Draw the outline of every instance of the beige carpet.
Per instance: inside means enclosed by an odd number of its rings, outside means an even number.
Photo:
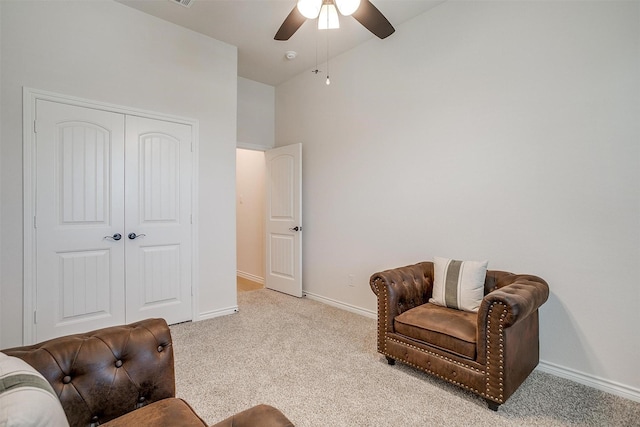
[[[498,412],[488,410],[483,399],[404,365],[389,366],[375,348],[375,321],[307,299],[299,299],[265,289],[238,294],[240,313],[205,321],[172,326],[176,364],[177,394],[191,404],[207,422],[214,423],[255,404],[266,403],[279,408],[297,427],[342,426],[587,426],[640,426],[640,404],[547,374],[535,371]]]

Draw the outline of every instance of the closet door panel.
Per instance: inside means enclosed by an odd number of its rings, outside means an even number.
[[[131,321],[151,317],[164,317],[170,324],[192,319],[191,276],[191,126],[152,119],[129,116],[126,123],[127,135],[125,178],[126,186],[126,210],[127,248],[126,270],[127,320]]]
[[[36,106],[36,214],[35,218],[36,250],[36,340],[40,341],[58,336],[124,323],[125,313],[124,240],[112,237],[124,231],[124,115],[42,100],[38,100]]]

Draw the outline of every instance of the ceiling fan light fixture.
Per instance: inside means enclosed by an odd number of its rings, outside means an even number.
[[[334,4],[330,3],[331,4],[323,4],[320,13],[318,20],[318,29],[339,29],[339,19],[337,10]]]
[[[314,19],[318,17],[323,1],[324,0],[298,0],[297,5],[298,10],[305,18],[310,19]]]
[[[338,12],[346,16],[350,15],[364,27],[380,39],[385,39],[395,32],[394,28],[385,16],[372,4],[372,0],[296,0],[296,5],[287,16],[274,36],[274,40],[283,41],[289,40],[296,31],[303,25],[306,20],[318,18],[318,29],[339,28]],[[321,10],[325,11],[323,17],[319,17]]]
[[[335,3],[340,13],[345,16],[350,16],[359,8],[361,0],[335,0]]]

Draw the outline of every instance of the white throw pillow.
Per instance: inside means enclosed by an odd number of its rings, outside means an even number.
[[[477,312],[484,295],[484,285],[488,263],[488,261],[461,261],[438,257],[434,257],[434,282],[432,296],[428,301],[441,306],[472,312]]]
[[[41,426],[69,426],[65,413],[57,396],[48,381],[38,372],[23,360],[0,352],[0,426],[12,427]]]

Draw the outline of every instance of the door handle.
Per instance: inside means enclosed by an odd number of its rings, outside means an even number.
[[[297,227],[289,228],[290,231],[298,232],[296,231],[302,231],[302,226],[295,226]]]
[[[136,233],[132,232],[133,233],[129,233],[128,236],[129,239],[134,240],[140,237],[143,237],[147,235],[145,234],[139,234],[137,235]]]
[[[111,239],[115,241],[117,241],[121,239],[122,238],[121,234],[117,233],[116,233],[111,236],[104,236],[104,239]]]

